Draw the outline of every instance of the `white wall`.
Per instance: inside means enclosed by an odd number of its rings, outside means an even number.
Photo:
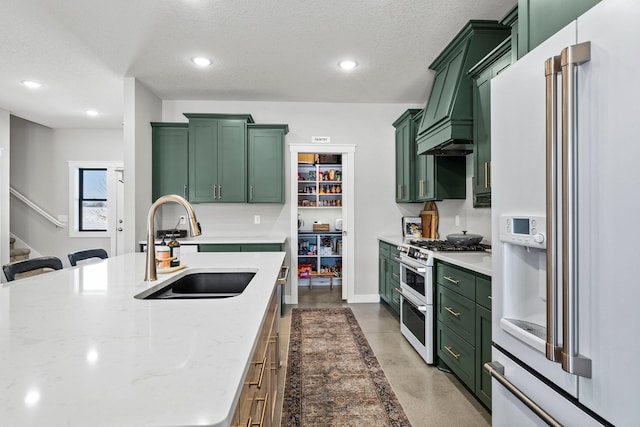
[[[138,242],[146,239],[146,219],[151,203],[152,164],[151,159],[151,130],[150,121],[160,121],[162,104],[159,98],[133,77],[126,77],[124,81],[124,179],[125,182],[124,245],[125,252],[134,252],[138,250]]]
[[[59,215],[69,215],[69,180],[68,161],[122,161],[122,131],[118,129],[52,129],[17,117],[11,116],[11,185],[17,190],[55,217]],[[16,198],[11,198],[10,209],[10,231],[41,254],[58,256],[67,264],[67,252],[92,247],[100,247],[110,251],[110,242],[108,238],[69,238],[68,228],[58,228]]]
[[[9,208],[10,163],[10,116],[8,111],[0,109],[0,266],[9,262],[10,255],[9,246],[9,234],[10,230],[9,219]]]
[[[378,266],[377,236],[381,234],[400,233],[402,216],[408,214],[408,207],[394,203],[395,171],[395,130],[391,124],[408,108],[421,108],[421,105],[379,104],[292,103],[211,101],[163,101],[162,121],[187,122],[182,113],[250,113],[257,123],[287,123],[290,130],[285,142],[311,144],[311,136],[330,136],[332,143],[356,144],[355,161],[355,295],[377,294]],[[204,235],[272,234],[286,235],[290,241],[290,200],[285,205],[213,204],[194,205],[198,218],[202,225]],[[181,208],[164,209],[163,227],[173,227]],[[261,215],[261,225],[253,225],[253,215]],[[291,178],[287,167],[287,196]],[[286,165],[290,162],[289,150],[286,148]]]

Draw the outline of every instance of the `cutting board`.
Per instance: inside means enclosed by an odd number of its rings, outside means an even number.
[[[425,204],[423,209],[420,214],[422,226],[422,238],[435,239],[439,238],[438,231],[438,213],[436,204],[432,201],[425,202]]]

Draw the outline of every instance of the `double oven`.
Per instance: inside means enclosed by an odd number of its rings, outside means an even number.
[[[401,333],[428,364],[434,364],[434,348],[435,342],[433,296],[433,256],[429,251],[406,245],[397,248],[401,251],[396,259],[400,265],[400,289],[396,289],[400,296],[400,325]]]

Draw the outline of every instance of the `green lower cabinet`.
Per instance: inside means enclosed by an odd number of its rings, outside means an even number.
[[[285,136],[288,131],[288,125],[277,125],[247,124],[248,148],[248,203],[284,203],[285,183],[284,152]]]
[[[172,194],[188,197],[188,142],[189,128],[187,123],[168,123],[152,122],[152,201],[156,200],[163,195]]]
[[[491,408],[491,377],[483,371],[483,364],[491,360],[491,348],[492,344],[491,329],[492,325],[491,312],[491,281],[490,277],[443,262],[436,262],[436,326],[437,332],[436,341],[437,355],[486,407]]]
[[[395,246],[384,242],[379,242],[379,295],[382,300],[387,303],[398,316],[400,312],[400,296],[394,289],[399,288],[400,272],[399,263],[394,259],[398,252]]]
[[[278,252],[283,251],[283,244],[277,243],[262,243],[258,244],[199,244],[199,252]]]

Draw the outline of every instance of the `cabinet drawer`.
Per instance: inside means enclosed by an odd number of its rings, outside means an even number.
[[[400,279],[400,267],[399,263],[392,259],[389,264],[390,264],[391,272],[391,276],[390,280],[395,283],[399,285]]]
[[[489,310],[493,309],[492,308],[491,303],[491,281],[487,279],[480,277],[476,277],[476,302]]]
[[[461,338],[454,332],[440,322],[437,322],[437,335],[438,355],[461,380],[473,391],[475,387],[475,348]]]
[[[199,252],[241,252],[241,244],[199,244]]]
[[[475,302],[468,299],[442,286],[437,286],[437,316],[438,320],[447,326],[469,343],[475,346]]]
[[[385,256],[385,257],[389,257],[390,253],[390,247],[387,243],[383,242],[379,242],[379,254]]]
[[[442,263],[438,263],[436,269],[436,282],[470,299],[475,301],[475,282],[476,276],[464,270]]]

